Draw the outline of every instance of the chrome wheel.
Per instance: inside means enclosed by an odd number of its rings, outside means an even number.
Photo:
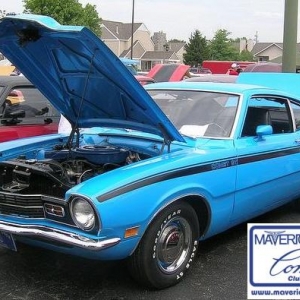
[[[179,201],[163,209],[150,224],[137,248],[128,261],[129,270],[131,274],[137,281],[150,288],[162,289],[176,284],[184,278],[194,261],[196,252],[198,247],[199,231],[199,223],[197,215],[194,209],[187,203]]]
[[[189,252],[191,245],[192,236],[192,232],[191,228],[189,224],[185,219],[180,217],[176,217],[176,218],[169,220],[163,227],[158,238],[157,246],[156,251],[156,256],[158,265],[161,270],[166,273],[171,273],[177,270],[182,264],[185,260]]]

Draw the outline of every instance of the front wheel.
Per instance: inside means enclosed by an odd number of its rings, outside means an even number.
[[[152,288],[161,289],[177,284],[182,279],[194,260],[198,246],[199,230],[198,218],[193,208],[188,203],[180,202],[169,206],[162,211],[153,221],[149,226],[142,239],[138,247],[130,258],[128,264],[130,272],[135,279],[142,284]]]

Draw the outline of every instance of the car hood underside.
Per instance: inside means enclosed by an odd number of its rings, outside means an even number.
[[[0,20],[0,51],[35,85],[72,124],[79,128],[84,128],[97,126],[132,129],[159,135],[169,141],[175,140],[184,141],[182,136],[149,95],[119,59],[95,34],[85,27],[61,25],[49,17],[36,15],[24,14],[25,15],[8,16]]]

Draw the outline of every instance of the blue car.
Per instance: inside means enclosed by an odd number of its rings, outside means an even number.
[[[54,106],[72,125],[72,133],[46,135],[2,143],[0,147],[0,245],[16,251],[20,242],[91,259],[108,260],[127,259],[130,274],[141,284],[158,289],[169,287],[183,279],[195,260],[199,243],[238,224],[292,201],[297,205],[300,194],[300,108],[299,74],[263,74],[257,73],[241,74],[238,83],[173,82],[152,84],[142,87],[119,59],[87,28],[61,25],[49,17],[33,15],[19,15],[2,18],[0,25],[0,51],[51,101]]]

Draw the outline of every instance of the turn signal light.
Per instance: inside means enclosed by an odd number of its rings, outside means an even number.
[[[124,238],[131,238],[129,237],[137,236],[138,234],[139,226],[137,226],[135,227],[129,228],[125,230]]]

